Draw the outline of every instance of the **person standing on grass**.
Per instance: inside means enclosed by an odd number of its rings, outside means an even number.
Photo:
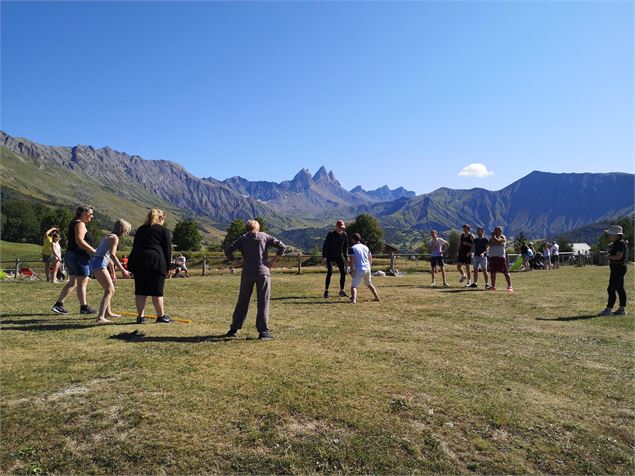
[[[551,269],[551,257],[550,259],[551,246],[549,242],[545,241],[543,245],[543,263],[545,267],[545,269]]]
[[[337,220],[335,230],[328,233],[324,241],[322,251],[323,262],[327,264],[327,273],[325,283],[324,299],[329,297],[329,288],[331,279],[333,272],[333,263],[337,264],[340,274],[339,286],[340,285],[339,297],[348,297],[345,291],[346,269],[345,264],[348,259],[348,238],[345,230],[346,228],[344,220]]]
[[[116,276],[113,263],[121,270],[124,278],[130,277],[130,273],[125,269],[119,260],[116,255],[118,245],[121,237],[128,234],[131,229],[130,223],[120,219],[115,222],[112,233],[103,238],[90,261],[90,267],[91,271],[104,290],[104,294],[100,304],[97,320],[98,323],[113,323],[106,317],[122,317],[112,312],[110,304],[115,291]]]
[[[457,257],[457,269],[461,274],[459,282],[463,283],[467,277],[467,282],[466,286],[470,287],[471,275],[470,267],[472,260],[471,255],[474,243],[474,237],[470,231],[470,225],[466,224],[463,227],[463,232],[460,236],[460,242]],[[466,272],[462,271],[465,266]]]
[[[491,286],[488,290],[496,291],[496,274],[499,272],[503,273],[507,282],[507,292],[512,293],[513,289],[506,259],[506,237],[502,233],[503,230],[501,226],[496,226],[489,241],[489,260],[491,275]]]
[[[620,316],[628,314],[625,309],[627,301],[627,297],[624,285],[624,278],[627,271],[628,251],[628,243],[624,240],[622,227],[618,225],[612,225],[605,231],[608,235],[610,241],[608,253],[610,268],[609,284],[607,289],[608,295],[608,301],[605,309],[597,315],[601,316],[615,315]],[[611,311],[616,301],[616,293],[619,297],[619,308],[614,312]]]
[[[432,280],[431,285],[432,287],[436,286],[435,279],[435,268],[439,266],[442,276],[444,289],[449,287],[447,281],[444,266],[443,256],[450,244],[445,240],[439,237],[436,230],[431,230],[431,239],[429,243],[431,254],[431,274]]]
[[[473,272],[474,278],[470,288],[478,288],[478,278],[479,266],[481,269],[484,277],[485,285],[485,289],[489,288],[487,271],[488,263],[487,253],[489,240],[484,235],[484,231],[483,227],[477,227],[477,236],[474,240],[473,253],[474,256],[473,261]]]
[[[89,266],[90,254],[96,252],[92,245],[93,241],[92,235],[87,228],[87,224],[92,221],[94,212],[92,207],[83,205],[76,208],[75,216],[68,226],[68,245],[64,260],[70,276],[68,283],[62,290],[56,302],[52,307],[52,311],[58,314],[67,314],[70,312],[64,308],[63,303],[70,293],[76,288],[80,305],[80,314],[95,314],[97,311],[87,305],[86,291],[89,280],[90,270]]]
[[[268,322],[269,318],[269,307],[271,287],[271,269],[279,257],[283,255],[286,247],[281,241],[274,237],[260,231],[260,223],[256,220],[249,220],[246,224],[247,232],[225,248],[225,255],[231,262],[236,259],[233,254],[237,250],[241,252],[244,261],[241,278],[238,300],[233,314],[231,326],[225,337],[234,338],[245,323],[250,301],[254,286],[256,286],[257,296],[257,309],[256,326],[260,340],[269,340],[273,338],[269,332]],[[269,262],[267,249],[272,246],[278,249],[277,253]]]
[[[372,256],[368,247],[361,243],[361,235],[355,232],[352,237],[353,245],[351,249],[352,254],[349,258],[349,265],[351,269],[352,280],[350,300],[352,304],[357,304],[357,289],[363,281],[373,294],[376,302],[381,300],[371,280],[371,274]]]
[[[559,245],[555,240],[552,245],[550,250],[551,258],[552,269],[559,269]]]
[[[60,240],[60,234],[58,230],[56,230],[51,233],[52,242],[51,245],[51,254],[49,262],[49,269],[51,277],[51,282],[55,284],[59,282],[57,278],[57,274],[60,268],[62,260]]]
[[[52,250],[52,244],[53,240],[52,235],[55,230],[59,233],[58,228],[54,226],[49,229],[45,232],[43,236],[42,257],[42,262],[44,263],[46,280],[48,281],[53,279],[50,279],[50,269]]]
[[[165,314],[163,294],[165,279],[168,272],[172,249],[170,232],[164,227],[165,219],[164,211],[157,209],[151,209],[144,223],[135,233],[132,249],[129,256],[128,266],[133,275],[135,284],[135,298],[138,315],[137,324],[145,324],[144,312],[147,297],[151,295],[154,308],[157,313],[156,323],[172,323],[170,317]]]

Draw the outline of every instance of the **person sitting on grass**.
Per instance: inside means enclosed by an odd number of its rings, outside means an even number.
[[[125,269],[119,260],[116,255],[118,245],[121,237],[129,233],[131,228],[131,224],[120,219],[115,222],[112,233],[103,238],[90,261],[90,268],[92,273],[104,290],[104,294],[101,301],[97,318],[97,322],[101,324],[112,323],[107,317],[122,317],[113,313],[110,306],[112,298],[115,292],[115,284],[117,279],[114,268],[113,263],[120,269],[124,278],[130,277],[130,273]]]
[[[175,261],[176,267],[174,273],[174,277],[179,276],[181,272],[185,277],[190,277],[186,264],[186,259],[184,255],[183,254],[179,254]]]
[[[380,300],[378,293],[371,280],[371,274],[372,256],[368,247],[361,243],[361,235],[355,232],[352,237],[353,245],[351,249],[351,255],[349,255],[349,264],[353,280],[351,286],[351,295],[350,300],[352,304],[357,304],[357,289],[361,283],[363,281],[373,294],[376,302]]]
[[[436,230],[431,230],[431,239],[429,243],[431,254],[431,275],[432,279],[431,286],[433,287],[436,285],[435,280],[435,268],[438,266],[441,272],[443,281],[443,287],[448,288],[444,266],[443,256],[450,244],[445,240],[439,237]]]
[[[627,296],[624,286],[624,277],[627,271],[628,248],[626,240],[624,240],[622,227],[618,225],[612,225],[605,231],[608,235],[610,241],[608,253],[609,255],[610,273],[609,282],[607,290],[608,294],[608,301],[605,309],[598,314],[600,316],[614,315],[619,316],[627,314],[625,309],[627,300]],[[614,312],[611,311],[616,301],[616,293],[619,297],[619,308]]]
[[[490,291],[496,291],[496,274],[499,272],[503,273],[506,279],[508,285],[506,291],[512,294],[513,290],[511,279],[508,268],[506,258],[506,237],[502,233],[503,230],[501,226],[496,226],[489,241],[489,260],[491,276],[491,284]]]

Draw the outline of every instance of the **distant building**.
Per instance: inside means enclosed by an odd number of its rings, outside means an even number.
[[[398,248],[394,245],[387,243],[385,243],[382,252],[385,254],[389,254],[393,253],[395,254],[399,254],[400,252],[399,248]]]
[[[590,254],[591,246],[586,243],[573,243],[572,245],[573,251],[576,255],[579,252],[584,255]]]

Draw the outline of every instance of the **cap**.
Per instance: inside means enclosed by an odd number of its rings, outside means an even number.
[[[623,229],[621,226],[617,225],[610,225],[607,230],[605,230],[606,233],[610,235],[623,235]]]

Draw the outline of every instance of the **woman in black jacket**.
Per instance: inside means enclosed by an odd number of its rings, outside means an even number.
[[[137,323],[141,324],[145,323],[144,312],[147,296],[151,296],[153,304],[157,313],[157,323],[171,323],[169,316],[165,315],[163,298],[164,282],[168,272],[171,259],[171,235],[164,226],[165,217],[163,211],[156,209],[151,209],[145,222],[135,233],[132,251],[129,256],[128,265],[134,276],[136,305],[138,313]]]

